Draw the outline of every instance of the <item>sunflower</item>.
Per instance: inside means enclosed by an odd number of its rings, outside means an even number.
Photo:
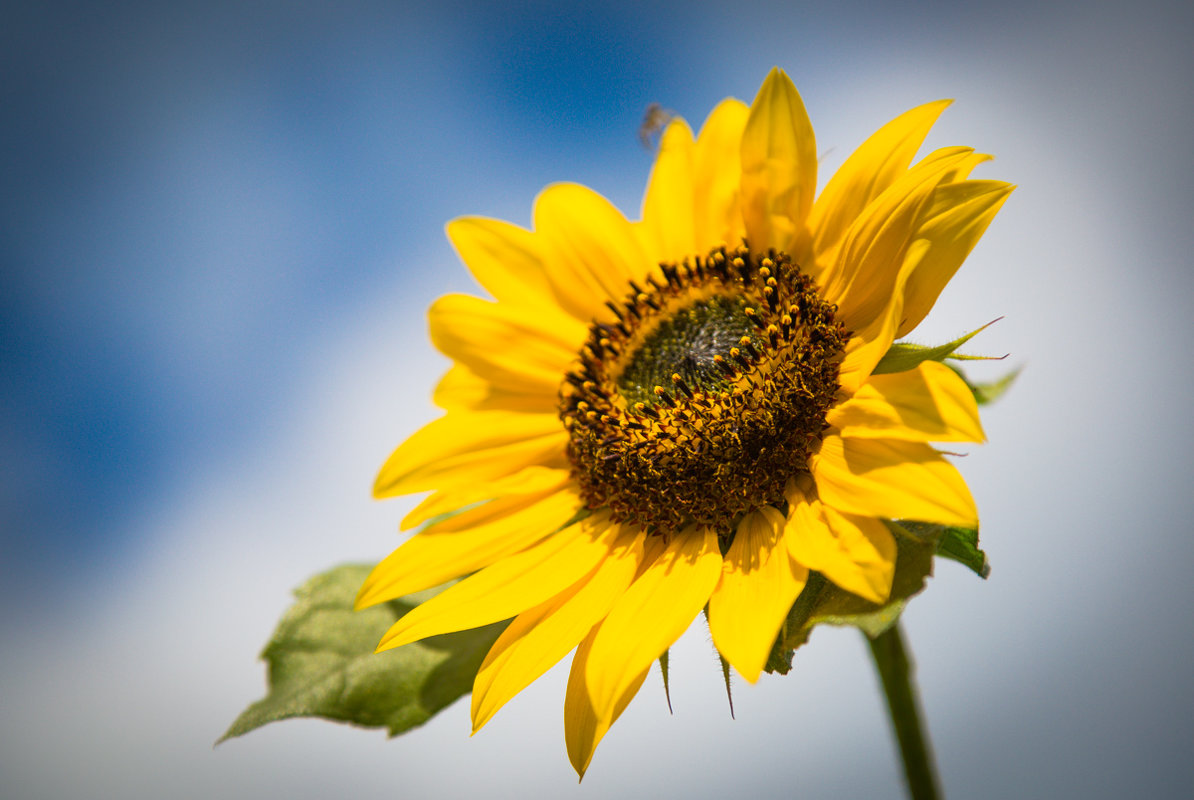
[[[747,681],[756,682],[792,605],[814,571],[848,592],[881,604],[891,591],[897,549],[886,520],[905,519],[976,529],[978,511],[961,475],[929,442],[981,442],[984,438],[973,394],[955,372],[932,359],[898,372],[874,370],[895,339],[916,328],[1014,187],[967,176],[988,157],[963,146],[940,149],[910,164],[947,100],[919,106],[889,122],[856,150],[816,198],[817,151],[803,102],[787,75],[775,68],[750,106],[729,98],[714,108],[698,136],[678,117],[665,128],[637,224],[583,185],[552,184],[534,202],[533,231],[489,218],[461,218],[447,225],[448,237],[492,301],[463,295],[441,297],[429,311],[431,339],[454,363],[434,392],[444,415],[415,433],[388,458],[373,488],[376,497],[431,491],[403,521],[403,530],[429,523],[376,567],[359,592],[359,608],[468,576],[402,617],[382,638],[379,651],[436,635],[512,619],[479,668],[471,698],[474,733],[510,699],[575,648],[565,701],[565,738],[571,763],[582,776],[600,740],[638,691],[650,669],[704,609],[716,651]]]

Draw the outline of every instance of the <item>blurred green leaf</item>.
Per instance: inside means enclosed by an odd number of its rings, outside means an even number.
[[[356,592],[372,568],[366,565],[344,565],[313,577],[295,591],[296,601],[283,617],[261,656],[268,664],[268,693],[241,713],[220,741],[244,734],[270,722],[293,717],[319,717],[367,727],[386,727],[391,737],[420,725],[469,691],[483,658],[507,623],[433,637],[380,653],[373,652],[384,633],[400,617],[445,587],[422,592],[360,611],[352,611]]]
[[[973,383],[960,368],[950,365],[953,370],[963,379],[972,392],[978,405],[985,405],[993,402],[1001,397],[1010,387],[1022,371],[1023,367],[1017,367],[993,382]]]
[[[896,535],[897,553],[896,568],[890,597],[885,604],[875,604],[836,586],[817,573],[810,573],[809,581],[791,609],[767,663],[765,671],[786,674],[790,669],[794,650],[806,643],[813,628],[821,624],[857,627],[871,637],[877,636],[896,622],[908,600],[924,588],[926,578],[932,574],[932,561],[938,542],[935,534],[931,532],[924,537]]]
[[[936,346],[929,346],[904,342],[894,343],[880,360],[871,374],[882,374],[900,372],[915,368],[921,363],[928,360],[942,361],[947,358],[966,360],[989,360],[993,357],[960,355],[954,352],[960,347],[983,330],[1002,319],[998,318],[950,342]]]
[[[986,555],[978,546],[978,530],[909,521],[901,521],[892,525],[897,531],[921,539],[935,539],[937,543],[937,554],[963,564],[985,580],[990,575],[990,567]]]

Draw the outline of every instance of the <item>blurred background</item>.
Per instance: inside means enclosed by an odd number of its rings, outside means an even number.
[[[565,754],[561,718],[567,665],[546,675],[470,739],[465,700],[403,738],[307,719],[277,723],[213,750],[212,743],[266,685],[257,655],[300,582],[335,563],[378,560],[393,548],[407,501],[371,502],[371,479],[393,446],[435,414],[428,395],[445,364],[426,341],[424,309],[443,292],[477,290],[441,232],[450,217],[481,213],[528,225],[534,195],[553,180],[589,184],[634,218],[652,159],[635,138],[646,105],[657,101],[697,125],[725,95],[750,101],[771,65],[783,66],[800,88],[817,131],[823,179],[874,129],[909,106],[954,96],[928,145],[968,144],[998,157],[975,174],[1020,185],[917,337],[941,342],[1004,314],[972,347],[1010,359],[974,372],[982,379],[1025,365],[1014,391],[984,415],[990,442],[959,462],[983,511],[983,542],[994,568],[988,582],[947,561],[905,617],[942,778],[952,798],[1186,797],[1194,777],[1194,616],[1191,612],[1191,318],[1194,27],[1188,3],[624,3],[281,3],[5,3],[0,34],[0,603],[0,794],[6,798],[409,797],[901,797],[900,768],[865,645],[855,630],[817,629],[789,676],[736,685],[733,722],[706,632],[698,624],[672,652],[672,718],[655,675],[601,747],[580,789]]]

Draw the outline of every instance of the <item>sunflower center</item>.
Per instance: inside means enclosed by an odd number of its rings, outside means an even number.
[[[747,307],[745,298],[740,296],[714,296],[677,310],[672,316],[661,320],[655,329],[648,334],[630,357],[617,382],[618,389],[629,402],[652,402],[656,400],[653,390],[655,386],[671,385],[673,374],[678,374],[691,387],[706,390],[720,389],[728,384],[727,375],[714,359],[726,357],[731,349],[738,346],[742,338],[752,333],[753,325],[743,310]]]
[[[608,303],[612,318],[594,322],[577,364],[561,384],[560,416],[570,435],[569,452],[575,479],[589,508],[608,508],[615,519],[639,524],[656,533],[671,534],[690,524],[708,525],[728,536],[743,513],[769,505],[781,505],[787,481],[807,470],[808,455],[825,430],[825,415],[836,396],[838,371],[846,335],[811,280],[779,252],[760,257],[742,247],[659,267],[664,281],[648,278],[645,289],[632,281],[622,304]]]

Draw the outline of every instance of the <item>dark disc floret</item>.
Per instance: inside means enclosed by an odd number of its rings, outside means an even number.
[[[779,251],[757,256],[744,246],[729,250],[723,247],[677,264],[660,264],[661,279],[648,276],[643,287],[632,281],[622,303],[607,303],[612,316],[593,323],[577,362],[560,387],[560,416],[570,435],[568,451],[574,475],[588,508],[607,508],[615,520],[640,524],[652,532],[670,535],[691,524],[713,527],[728,538],[741,515],[767,505],[782,506],[787,481],[807,470],[808,457],[826,429],[825,416],[837,395],[839,366],[848,333],[834,319],[835,307],[821,299],[814,282]]]

